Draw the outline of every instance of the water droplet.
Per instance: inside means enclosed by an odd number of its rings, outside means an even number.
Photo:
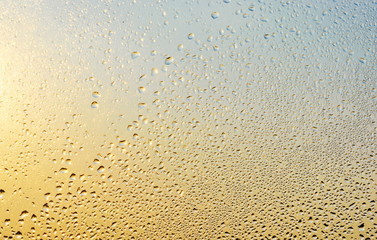
[[[138,140],[140,138],[138,134],[134,133],[136,134],[133,134],[133,139]]]
[[[131,53],[131,57],[132,59],[136,59],[136,58],[140,57],[141,54],[139,53],[141,52],[135,51]]]
[[[268,18],[264,17],[263,17],[259,19],[261,20],[260,21],[264,22],[268,22]]]
[[[142,93],[146,91],[146,88],[142,86],[138,88],[139,93]]]
[[[179,44],[177,47],[178,52],[179,51],[182,51],[184,47],[184,45],[183,44]]]
[[[151,71],[151,75],[154,76],[158,74],[159,72],[160,71],[156,68],[152,68]]]
[[[100,166],[97,170],[98,173],[101,173],[105,171],[105,167],[104,166]]]
[[[98,102],[94,101],[91,103],[91,108],[98,108],[99,106]]]
[[[19,230],[17,233],[16,231],[16,237],[17,239],[21,239],[22,238],[22,234]]]
[[[138,106],[140,108],[145,108],[146,107],[146,103],[139,103]]]
[[[144,74],[139,77],[139,81],[142,81],[146,79],[146,75]]]
[[[366,59],[362,57],[360,57],[359,60],[361,63],[366,63]]]
[[[165,60],[165,64],[168,65],[172,64],[174,62],[174,58],[172,57],[167,57]]]
[[[28,216],[29,215],[28,211],[25,210],[21,212],[23,213],[20,214],[20,218],[24,218]]]
[[[220,15],[219,12],[212,12],[211,16],[214,20],[215,19],[219,18]]]
[[[125,140],[120,140],[119,142],[119,146],[125,146],[127,143],[127,141]]]
[[[193,33],[189,33],[187,37],[188,37],[189,40],[191,40],[195,38],[195,34]]]
[[[95,90],[92,94],[93,97],[98,98],[102,95],[98,92],[96,91]]]

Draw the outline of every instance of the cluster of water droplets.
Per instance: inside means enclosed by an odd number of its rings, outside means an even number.
[[[319,1],[192,1],[102,1],[28,2],[23,4],[6,0],[7,4],[0,6],[0,34],[5,37],[0,54],[0,70],[4,72],[0,81],[3,85],[0,112],[1,129],[0,198],[0,236],[6,239],[294,239],[373,239],[376,233],[375,209],[377,93],[375,83],[376,54],[373,33],[376,7],[369,1],[354,3]]]

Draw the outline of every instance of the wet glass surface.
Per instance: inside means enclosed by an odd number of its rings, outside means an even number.
[[[376,239],[376,129],[377,125],[376,54],[376,1],[265,1],[220,0],[212,1],[185,0],[136,1],[106,0],[100,1],[0,0],[0,238],[8,239]]]

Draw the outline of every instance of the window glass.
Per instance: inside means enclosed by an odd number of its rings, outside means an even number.
[[[227,0],[68,0],[64,1],[42,0],[0,1],[0,237],[4,239],[372,239],[376,237],[376,129],[377,125],[376,56],[376,0],[349,1]]]

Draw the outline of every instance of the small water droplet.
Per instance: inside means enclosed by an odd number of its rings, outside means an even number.
[[[91,108],[98,108],[99,106],[98,102],[94,101],[91,103]]]
[[[360,57],[359,60],[361,63],[366,63],[366,59],[362,57]]]
[[[219,18],[220,15],[219,12],[212,12],[211,17],[213,18],[211,19],[215,19]]]
[[[139,53],[141,52],[135,51],[131,53],[131,55],[132,59],[136,59],[136,58],[140,57],[141,54]]]
[[[146,79],[146,75],[144,74],[139,77],[139,81],[142,81]]]
[[[92,94],[93,97],[98,98],[102,95],[97,91],[94,91]]]
[[[136,134],[133,134],[133,139],[138,140],[140,138],[138,134],[134,133]]]
[[[195,34],[193,33],[189,33],[187,37],[188,37],[189,40],[191,40],[195,38]]]
[[[19,230],[17,233],[16,231],[16,237],[17,239],[21,239],[22,238],[22,234]]]
[[[100,166],[97,170],[98,173],[101,173],[105,171],[105,167],[104,166]]]
[[[152,68],[151,71],[151,75],[154,76],[158,74],[159,72],[160,71],[156,68]]]
[[[264,17],[263,17],[259,19],[261,20],[260,21],[264,22],[268,22],[268,18]]]
[[[142,86],[138,88],[139,93],[142,93],[146,91],[146,88]]]
[[[172,57],[167,57],[165,60],[165,64],[168,65],[172,64],[174,62],[174,58]]]
[[[24,218],[28,216],[29,215],[28,211],[25,210],[21,212],[23,213],[20,214],[20,218]]]
[[[177,47],[178,52],[179,51],[182,51],[184,47],[184,45],[183,44],[179,44]]]
[[[127,143],[127,141],[125,140],[120,140],[119,142],[119,146],[125,146]]]
[[[145,108],[146,107],[146,103],[139,103],[138,106],[140,108]]]

